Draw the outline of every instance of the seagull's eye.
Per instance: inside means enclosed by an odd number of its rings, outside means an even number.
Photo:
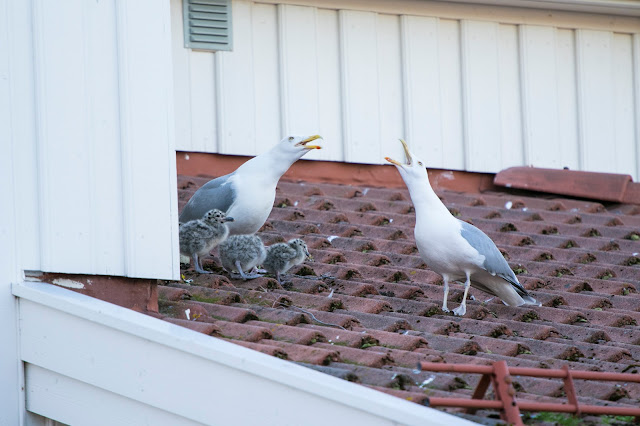
[[[290,138],[289,136],[289,141],[291,141],[295,138],[291,136]]]
[[[423,163],[419,161],[419,163],[418,161],[419,166],[423,166]]]

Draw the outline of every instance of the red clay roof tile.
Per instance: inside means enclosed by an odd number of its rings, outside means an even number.
[[[464,318],[442,313],[442,280],[420,258],[412,237],[415,214],[406,190],[330,184],[280,181],[272,215],[259,234],[267,244],[303,236],[316,260],[292,269],[282,286],[270,277],[247,281],[230,280],[215,257],[203,262],[214,274],[197,276],[190,268],[182,271],[190,281],[159,286],[160,312],[168,320],[208,334],[219,334],[233,342],[407,399],[423,404],[428,396],[469,396],[477,376],[445,374],[413,371],[418,361],[483,364],[505,359],[510,366],[560,368],[564,365],[585,370],[640,373],[640,293],[640,208],[636,205],[606,203],[510,191],[475,193],[436,191],[453,214],[478,226],[496,242],[523,285],[545,306],[511,307],[473,288]],[[578,383],[580,402],[637,405],[640,401],[640,386],[593,383]],[[563,402],[561,381],[516,377],[518,396],[554,402]],[[178,176],[180,209],[208,178]],[[452,284],[449,300],[453,304],[461,302],[463,286]]]

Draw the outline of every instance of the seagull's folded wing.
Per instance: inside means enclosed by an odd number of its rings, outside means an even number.
[[[180,215],[179,222],[184,223],[190,220],[202,218],[206,212],[212,209],[218,209],[226,213],[233,203],[236,195],[233,184],[229,179],[233,174],[222,176],[210,181],[197,190],[193,195],[185,207]]]

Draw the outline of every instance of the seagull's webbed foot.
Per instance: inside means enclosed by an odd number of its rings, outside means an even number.
[[[231,278],[234,279],[241,279],[245,281],[261,277],[263,276],[259,274],[245,273],[243,271],[240,273],[230,273]]]
[[[264,276],[261,274],[255,273],[250,273],[248,274],[244,274],[243,278],[245,281],[248,280],[259,278]]]
[[[235,264],[241,278],[246,281],[246,280],[255,279],[263,276],[260,274],[254,273],[253,270],[249,273],[248,274],[244,272],[241,266],[240,261],[236,261]],[[234,275],[236,274],[232,274],[232,276]]]
[[[464,316],[466,313],[466,303],[463,302],[460,306],[454,309],[453,310],[454,315],[459,316]]]
[[[200,260],[197,254],[195,254],[193,255],[194,263],[194,268],[197,273],[204,274],[210,274],[213,272],[205,270],[204,270],[200,264]]]

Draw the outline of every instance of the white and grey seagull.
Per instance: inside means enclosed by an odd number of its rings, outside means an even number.
[[[385,156],[387,161],[395,165],[409,190],[416,214],[415,237],[417,247],[422,258],[431,269],[443,277],[444,287],[443,311],[448,313],[447,302],[450,281],[464,281],[465,285],[464,295],[460,306],[453,310],[453,314],[461,316],[466,313],[466,300],[470,286],[499,297],[507,306],[520,306],[525,304],[540,305],[523,287],[495,244],[486,234],[474,226],[454,217],[432,189],[424,162],[411,153],[405,141],[401,139],[406,158],[406,164]]]
[[[200,218],[208,211],[212,209],[219,209],[236,220],[228,225],[230,235],[247,234],[253,234],[259,230],[267,219],[272,209],[276,193],[276,187],[280,178],[289,168],[296,161],[313,149],[320,149],[321,146],[308,144],[317,139],[322,139],[318,134],[308,137],[292,136],[286,137],[268,151],[247,161],[232,173],[211,180],[196,191],[184,208],[179,219],[180,223]]]

